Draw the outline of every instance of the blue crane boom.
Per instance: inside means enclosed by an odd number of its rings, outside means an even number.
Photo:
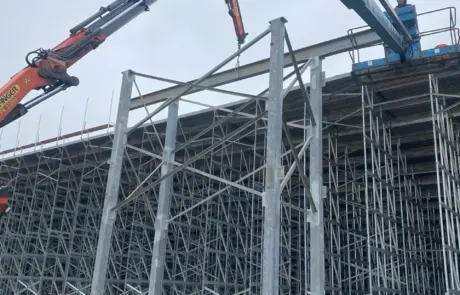
[[[412,37],[408,30],[402,21],[399,17],[397,13],[390,4],[387,0],[380,0],[380,2],[385,9],[394,25],[398,31],[402,33],[405,41],[408,42],[413,42]],[[402,7],[403,6],[407,6],[407,1],[400,1]]]
[[[370,27],[382,40],[384,44],[385,54],[384,58],[361,62],[354,63],[353,66],[352,74],[360,83],[365,84],[374,83],[396,79],[400,79],[417,75],[460,69],[460,46],[457,39],[456,44],[449,45],[443,44],[427,50],[422,50],[421,45],[421,35],[419,31],[417,11],[415,5],[408,4],[406,0],[398,0],[398,5],[394,9],[388,2],[388,0],[379,0],[385,11],[381,10],[376,0],[340,0],[346,7],[355,11]],[[456,28],[450,28],[452,31]]]
[[[352,9],[381,37],[384,43],[388,45],[392,50],[398,53],[402,54],[406,51],[406,46],[405,42],[403,38],[393,25],[385,14],[381,10],[374,0],[340,0],[347,8]]]

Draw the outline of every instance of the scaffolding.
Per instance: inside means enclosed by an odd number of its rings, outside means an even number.
[[[460,92],[460,71],[415,77],[386,84],[358,86],[349,74],[325,79],[321,55],[296,60],[283,17],[272,21],[268,29],[194,83],[178,83],[183,88],[132,127],[128,128],[129,111],[133,108],[132,91],[139,88],[136,80],[156,77],[132,71],[124,71],[116,122],[107,134],[49,148],[35,148],[33,152],[15,154],[1,161],[0,180],[10,182],[14,192],[10,214],[0,223],[0,294],[205,294],[447,294],[459,292],[459,187],[458,100]],[[202,82],[267,35],[270,35],[269,88],[256,95],[201,86]],[[237,102],[178,117],[179,101],[196,89],[246,97]],[[166,120],[153,122],[152,118],[164,109],[169,113]],[[293,66],[291,73],[284,75],[287,57]],[[308,69],[309,83],[303,81]]]

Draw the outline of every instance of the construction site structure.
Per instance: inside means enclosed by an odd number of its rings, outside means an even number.
[[[459,127],[460,69],[456,64],[459,31],[455,26],[455,8],[443,9],[451,17],[451,26],[434,31],[415,34],[405,20],[407,5],[403,0],[395,9],[385,4],[386,14],[375,8],[370,0],[341,1],[365,20],[370,28],[349,31],[349,35],[293,51],[284,17],[272,20],[268,28],[200,78],[185,83],[128,70],[123,73],[116,120],[104,135],[86,136],[83,129],[80,139],[47,147],[40,144],[25,149],[17,148],[4,155],[0,163],[0,180],[12,187],[11,210],[0,225],[0,294],[243,294],[436,294],[459,294],[460,288]],[[194,103],[186,97],[204,91],[243,97],[233,103],[178,117],[179,102]],[[270,43],[270,58],[226,71],[218,71],[262,39]],[[352,52],[353,64],[351,73],[325,79],[323,59],[345,52]],[[268,73],[268,87],[256,95],[220,89],[216,87]],[[418,35],[449,33],[452,39],[446,46],[420,51],[420,58],[408,54],[418,39]],[[138,92],[138,79],[154,79],[178,84],[172,87],[145,94]],[[364,63],[358,59],[360,49],[383,45],[385,58]],[[129,111],[157,103],[157,108],[128,129]],[[168,110],[167,119],[159,122],[152,119],[163,110]],[[308,69],[309,77],[305,82],[304,74]],[[417,15],[414,8],[408,17]]]

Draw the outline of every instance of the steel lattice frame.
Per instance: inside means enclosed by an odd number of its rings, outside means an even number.
[[[450,111],[456,105],[450,106],[447,105],[447,96],[441,94],[437,75],[430,75],[429,79],[430,87],[430,95],[433,118],[433,128],[438,189],[439,210],[442,241],[442,250],[445,286],[445,290],[450,294],[454,294],[460,292],[460,251],[460,205],[459,200],[460,195],[459,158],[460,154],[459,143],[459,132],[454,123]]]
[[[371,294],[381,294],[394,293],[404,290],[409,293],[428,294],[435,291],[433,286],[429,284],[430,273],[435,271],[425,256],[429,250],[426,245],[430,240],[430,232],[425,230],[423,224],[426,220],[423,216],[423,212],[418,211],[414,212],[414,207],[423,200],[418,187],[413,185],[408,175],[407,165],[399,144],[395,144],[390,126],[384,121],[382,111],[375,107],[374,99],[375,93],[368,87],[363,87],[363,130],[365,158],[364,162],[365,168],[364,174],[365,184],[365,204],[364,209],[366,218],[365,225],[367,263],[363,264],[367,267],[367,288]],[[414,214],[417,214],[416,220]]]
[[[100,136],[8,158],[1,161],[0,180],[10,180],[14,191],[12,211],[0,225],[0,294],[161,294],[248,294],[353,294],[360,293],[387,294],[398,291],[409,294],[445,294],[446,290],[458,290],[458,206],[458,139],[456,103],[450,104],[459,92],[460,74],[444,75],[385,85],[356,86],[349,78],[331,79],[324,85],[320,59],[316,58],[296,67],[294,74],[302,86],[301,74],[310,68],[311,82],[308,87],[282,91],[284,40],[291,46],[282,19],[276,19],[260,38],[272,32],[270,87],[258,96],[248,95],[246,100],[178,118],[179,97],[170,99],[159,108],[168,108],[168,120],[151,124],[152,113],[139,125],[127,130],[129,99],[137,77],[153,77],[129,71],[125,71],[115,131]],[[322,94],[323,85],[329,92]]]
[[[366,218],[367,252],[369,274],[370,292],[382,293],[402,289],[401,274],[401,263],[400,258],[402,254],[399,250],[399,233],[396,200],[395,173],[393,156],[395,154],[393,150],[391,131],[382,120],[374,106],[373,97],[374,93],[365,86],[363,92],[363,128],[365,156],[365,172],[364,176],[366,180],[365,196]]]
[[[297,81],[310,65],[312,82],[304,107],[302,123],[285,122],[283,118],[283,99],[290,91],[283,91],[284,40],[293,53],[282,19],[276,19],[259,39],[271,32],[272,36],[270,88],[257,100],[251,99],[242,107],[213,111],[213,125],[202,133],[177,119],[178,103],[171,100],[164,105],[169,113],[165,129],[159,131],[155,125],[144,125],[128,131],[127,120],[135,73],[127,71],[124,75],[115,131],[110,141],[95,143],[89,140],[84,151],[76,154],[68,147],[59,147],[57,153],[47,151],[35,154],[36,166],[30,168],[29,157],[17,158],[17,166],[4,165],[3,170],[14,183],[14,212],[5,221],[5,233],[1,241],[3,266],[0,275],[7,285],[1,292],[66,294],[82,292],[88,294],[92,283],[91,294],[134,294],[140,290],[156,295],[162,288],[166,294],[191,294],[195,292],[230,294],[240,292],[277,293],[278,288],[288,293],[305,293],[308,285],[324,292],[324,273],[305,271],[309,257],[322,270],[322,218],[321,205],[323,194],[321,173],[316,173],[307,184],[304,170],[308,157],[304,154],[307,147],[317,160],[309,162],[311,172],[322,168],[322,157],[315,155],[321,152],[321,92],[323,75],[320,58],[314,58],[295,70]],[[293,128],[302,130],[304,138],[300,146],[294,146],[290,134]],[[312,200],[318,204],[308,213],[313,234],[308,234],[307,212]],[[305,200],[306,191],[311,191],[312,199]],[[278,269],[275,257],[279,257],[282,267]],[[281,174],[282,168],[288,169],[286,178]],[[306,247],[305,242],[316,247]],[[299,156],[296,150],[302,146]]]

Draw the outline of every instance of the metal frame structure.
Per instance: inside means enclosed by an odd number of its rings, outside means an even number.
[[[433,125],[433,133],[435,150],[437,185],[438,183],[438,196],[442,246],[442,252],[444,272],[445,286],[448,293],[453,294],[460,292],[460,263],[459,265],[460,251],[460,215],[459,196],[460,192],[459,173],[459,160],[460,155],[459,142],[459,131],[455,123],[450,110],[455,108],[459,103],[448,105],[448,95],[440,93],[440,83],[437,75],[430,75],[429,78]]]
[[[81,171],[60,171],[69,164],[65,156],[71,156],[65,148],[60,149],[62,153],[49,158],[40,153],[36,171],[27,173],[36,180],[23,179],[24,174],[11,175],[15,193],[15,206],[27,206],[31,223],[47,228],[43,236],[38,232],[31,234],[25,223],[15,224],[21,213],[15,212],[6,220],[1,258],[4,262],[0,279],[8,279],[5,291],[20,294],[24,292],[40,293],[127,294],[140,291],[159,295],[162,289],[168,294],[191,294],[195,292],[227,293],[250,292],[276,295],[285,288],[306,292],[306,280],[312,281],[311,288],[324,294],[324,271],[305,272],[308,258],[320,269],[324,269],[322,198],[322,121],[321,117],[323,77],[320,58],[316,57],[298,65],[285,26],[285,19],[272,20],[268,29],[196,82],[198,84],[271,32],[270,87],[258,96],[252,96],[245,106],[255,105],[248,111],[241,106],[220,118],[222,111],[216,111],[214,122],[209,128],[189,138],[190,127],[182,125],[178,119],[178,100],[196,86],[191,84],[181,93],[168,99],[152,113],[131,128],[127,128],[131,95],[136,76],[150,77],[133,71],[124,72],[117,117],[110,145],[110,159],[100,164],[96,155],[89,155],[90,150],[99,149],[90,144],[82,160]],[[300,123],[287,122],[283,117],[283,100],[297,81],[301,85],[304,103],[304,121]],[[169,108],[165,131],[159,133],[153,124],[143,124],[164,108]],[[296,235],[299,242],[296,248],[286,243],[292,234],[289,224],[292,220],[288,207],[300,215]],[[304,132],[303,154],[298,155],[290,134],[294,128]],[[296,188],[309,198],[295,197],[296,205],[282,195],[283,188],[292,186],[297,181]],[[292,282],[292,269],[277,266],[291,253],[296,253],[296,283]],[[283,76],[286,43],[295,70],[287,76]],[[137,145],[129,139],[140,130],[149,138],[150,146]],[[304,152],[310,146],[310,171],[316,171],[308,182],[304,169],[307,157]],[[309,90],[303,86],[302,74],[310,66],[312,81]],[[236,171],[224,163],[230,158],[240,157],[240,171]],[[64,207],[57,209],[60,193],[77,194],[66,199]],[[239,121],[235,130],[222,130],[223,124],[234,120]],[[252,134],[261,139],[251,147],[244,138]],[[25,253],[41,251],[45,257],[17,255],[18,251]],[[294,74],[295,78],[287,89],[283,89],[283,82]],[[48,214],[46,218],[34,215],[38,206]],[[97,187],[84,182],[100,175]],[[93,193],[100,196],[95,203],[89,203],[88,196]],[[63,174],[69,173],[65,188],[61,182]],[[77,259],[85,253],[94,257],[90,260]],[[310,248],[303,245],[309,231]],[[129,182],[123,183],[122,174],[128,174]],[[56,170],[42,173],[43,166]],[[18,274],[15,279],[7,275],[12,271]],[[248,266],[248,257],[258,262]],[[58,253],[69,253],[62,261]],[[30,240],[34,240],[35,250],[30,249]],[[26,191],[20,190],[25,185],[33,185]],[[214,163],[218,160],[223,161],[220,168]],[[152,127],[156,136],[148,135]],[[290,171],[283,175],[287,164]],[[216,134],[209,139],[209,131]],[[79,215],[84,209],[85,217]],[[311,221],[308,229],[307,218]],[[250,153],[252,158],[244,158]]]
[[[139,89],[135,79],[156,77],[129,71],[124,72],[115,127],[105,135],[11,156],[0,161],[0,180],[10,180],[14,191],[12,211],[0,224],[0,294],[220,294],[433,294],[455,294],[458,290],[458,196],[458,140],[460,72],[450,72],[374,85],[357,86],[349,74],[325,80],[321,58],[346,49],[345,38],[293,51],[285,26],[285,19],[272,20],[268,29],[200,79],[159,91],[131,99],[132,89]],[[179,101],[191,102],[184,95],[203,90],[236,95],[246,99],[185,116],[178,116]],[[214,73],[269,33],[270,37],[270,59],[242,67],[237,78],[229,71]],[[267,71],[269,75],[269,87],[257,96],[213,87]],[[132,128],[128,128],[129,111],[156,102],[163,103]],[[380,42],[373,33],[364,32],[361,44]],[[153,122],[152,118],[163,109],[168,109],[168,120]],[[310,68],[310,83],[304,84],[303,75]],[[284,76],[284,68],[290,65],[294,69]],[[357,48],[353,42],[347,50]]]

